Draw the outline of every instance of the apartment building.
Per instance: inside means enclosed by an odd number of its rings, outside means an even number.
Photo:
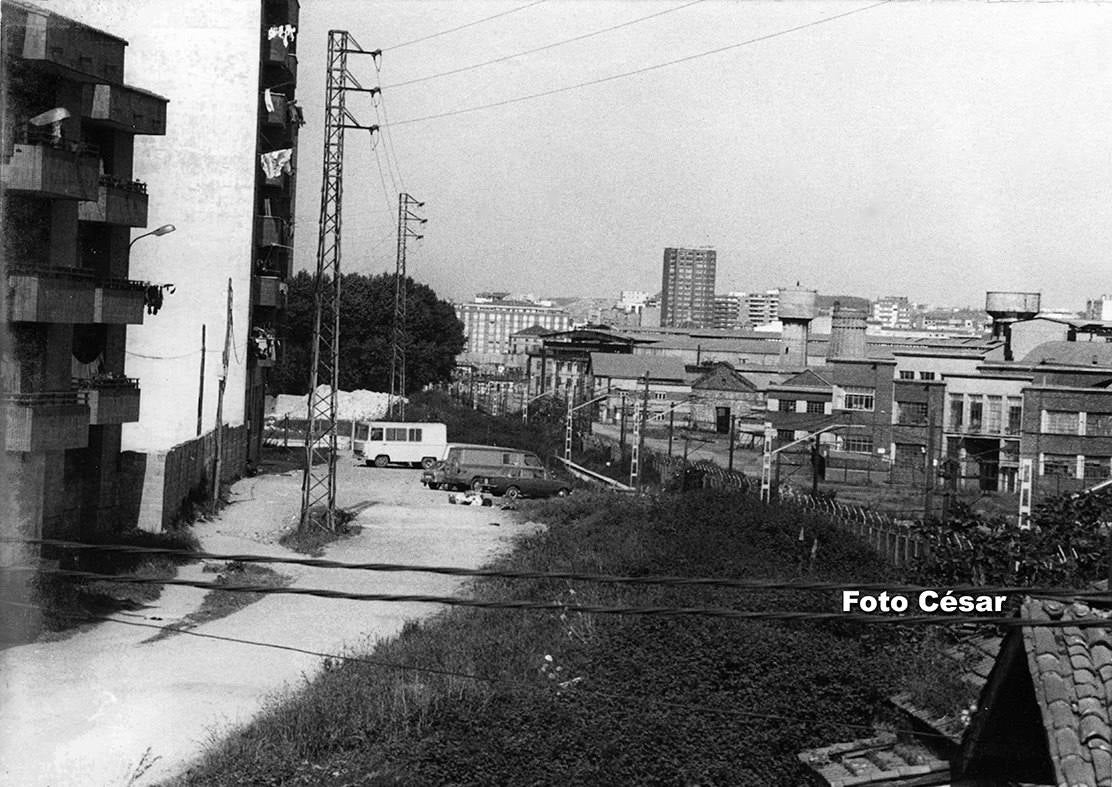
[[[742,308],[742,321],[751,325],[765,325],[779,320],[779,311],[780,289],[771,289],[761,293],[746,293]]]
[[[167,99],[124,82],[124,39],[30,3],[5,0],[0,24],[7,56],[0,180],[4,190],[3,221],[7,293],[2,302],[8,334],[0,363],[0,428],[7,488],[2,496],[4,535],[34,538],[86,538],[128,526],[127,504],[132,482],[120,460],[122,424],[138,421],[143,382],[127,370],[128,326],[155,320],[165,291],[159,284],[135,278],[130,262],[131,231],[148,227],[149,201],[147,170],[134,164],[136,137],[165,134]],[[0,544],[0,568],[35,562],[39,548]],[[4,617],[7,633],[34,630],[34,620]],[[23,599],[25,588],[7,587],[12,578],[4,571],[7,597]],[[169,234],[169,227],[145,235]]]
[[[727,293],[714,296],[712,328],[721,329],[732,329],[740,327],[745,321],[743,317],[743,306],[745,302],[745,293]]]
[[[480,356],[503,356],[512,352],[513,344],[511,337],[524,329],[539,326],[547,331],[564,331],[570,327],[570,318],[567,310],[556,306],[548,306],[526,301],[503,298],[453,304],[457,317],[463,324],[467,342],[463,353]]]
[[[716,250],[706,247],[696,249],[669,247],[664,249],[662,280],[660,325],[666,327],[709,327],[713,325],[716,272]]]

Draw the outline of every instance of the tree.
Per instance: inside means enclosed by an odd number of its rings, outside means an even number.
[[[368,389],[385,392],[389,390],[394,320],[395,274],[366,275],[354,273],[343,275],[341,286],[339,385],[342,390]],[[426,384],[448,380],[455,363],[455,358],[463,349],[465,342],[463,327],[450,304],[440,299],[432,289],[407,277],[405,281],[407,297],[407,320],[406,381],[407,393],[422,389]],[[305,394],[308,390],[312,348],[312,333],[315,315],[314,276],[304,270],[289,280],[287,310],[280,335],[282,346],[281,357],[271,376],[272,393]]]

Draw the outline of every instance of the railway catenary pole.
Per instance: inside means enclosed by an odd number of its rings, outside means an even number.
[[[328,34],[322,183],[316,272],[314,283],[314,312],[303,483],[300,519],[300,529],[308,529],[314,522],[314,511],[320,515],[317,524],[330,530],[335,530],[336,456],[337,444],[336,411],[339,367],[342,212],[344,137],[347,129],[357,129],[375,133],[379,126],[359,124],[346,107],[347,92],[376,93],[379,88],[363,88],[348,71],[347,61],[349,53],[377,56],[380,52],[363,50],[347,31],[330,30]],[[317,391],[320,384],[328,384],[327,392]]]
[[[424,203],[418,201],[407,193],[399,193],[398,198],[397,251],[396,260],[394,317],[392,336],[392,351],[388,411],[398,420],[405,420],[406,369],[406,346],[408,342],[407,323],[407,241],[411,238],[420,240],[423,236],[410,229],[410,222],[424,224],[427,220],[413,213],[411,207],[423,207]]]

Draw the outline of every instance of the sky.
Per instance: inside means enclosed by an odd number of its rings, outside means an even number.
[[[345,139],[343,271],[374,273],[394,269],[398,191],[425,202],[423,236],[408,246],[408,273],[446,298],[465,299],[485,289],[549,296],[616,297],[621,289],[659,292],[663,251],[666,246],[711,246],[718,251],[717,291],[757,290],[800,283],[828,294],[899,295],[933,305],[983,305],[985,290],[1042,291],[1044,308],[1083,309],[1086,300],[1112,291],[1108,264],[1112,235],[1112,57],[1112,4],[931,2],[564,0],[388,0],[301,0],[298,95],[308,121],[298,142],[297,266],[315,269],[324,122],[324,62],[329,29],[347,30],[362,49],[383,49],[381,59],[351,54],[349,71],[364,87],[383,86],[381,101],[349,92],[348,107],[360,123],[384,125],[380,134],[349,130]],[[532,54],[506,57],[654,15],[659,16]],[[595,80],[600,83],[494,107],[484,106]],[[503,61],[407,85],[397,84],[496,59]]]

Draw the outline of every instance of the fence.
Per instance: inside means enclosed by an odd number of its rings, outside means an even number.
[[[287,415],[281,418],[267,417],[263,432],[263,441],[266,446],[289,448],[294,447],[304,447],[309,425],[308,419],[302,418],[292,418]],[[354,422],[350,420],[336,420],[337,449],[350,449],[353,435]],[[318,435],[326,423],[323,419],[319,419],[317,423]]]

